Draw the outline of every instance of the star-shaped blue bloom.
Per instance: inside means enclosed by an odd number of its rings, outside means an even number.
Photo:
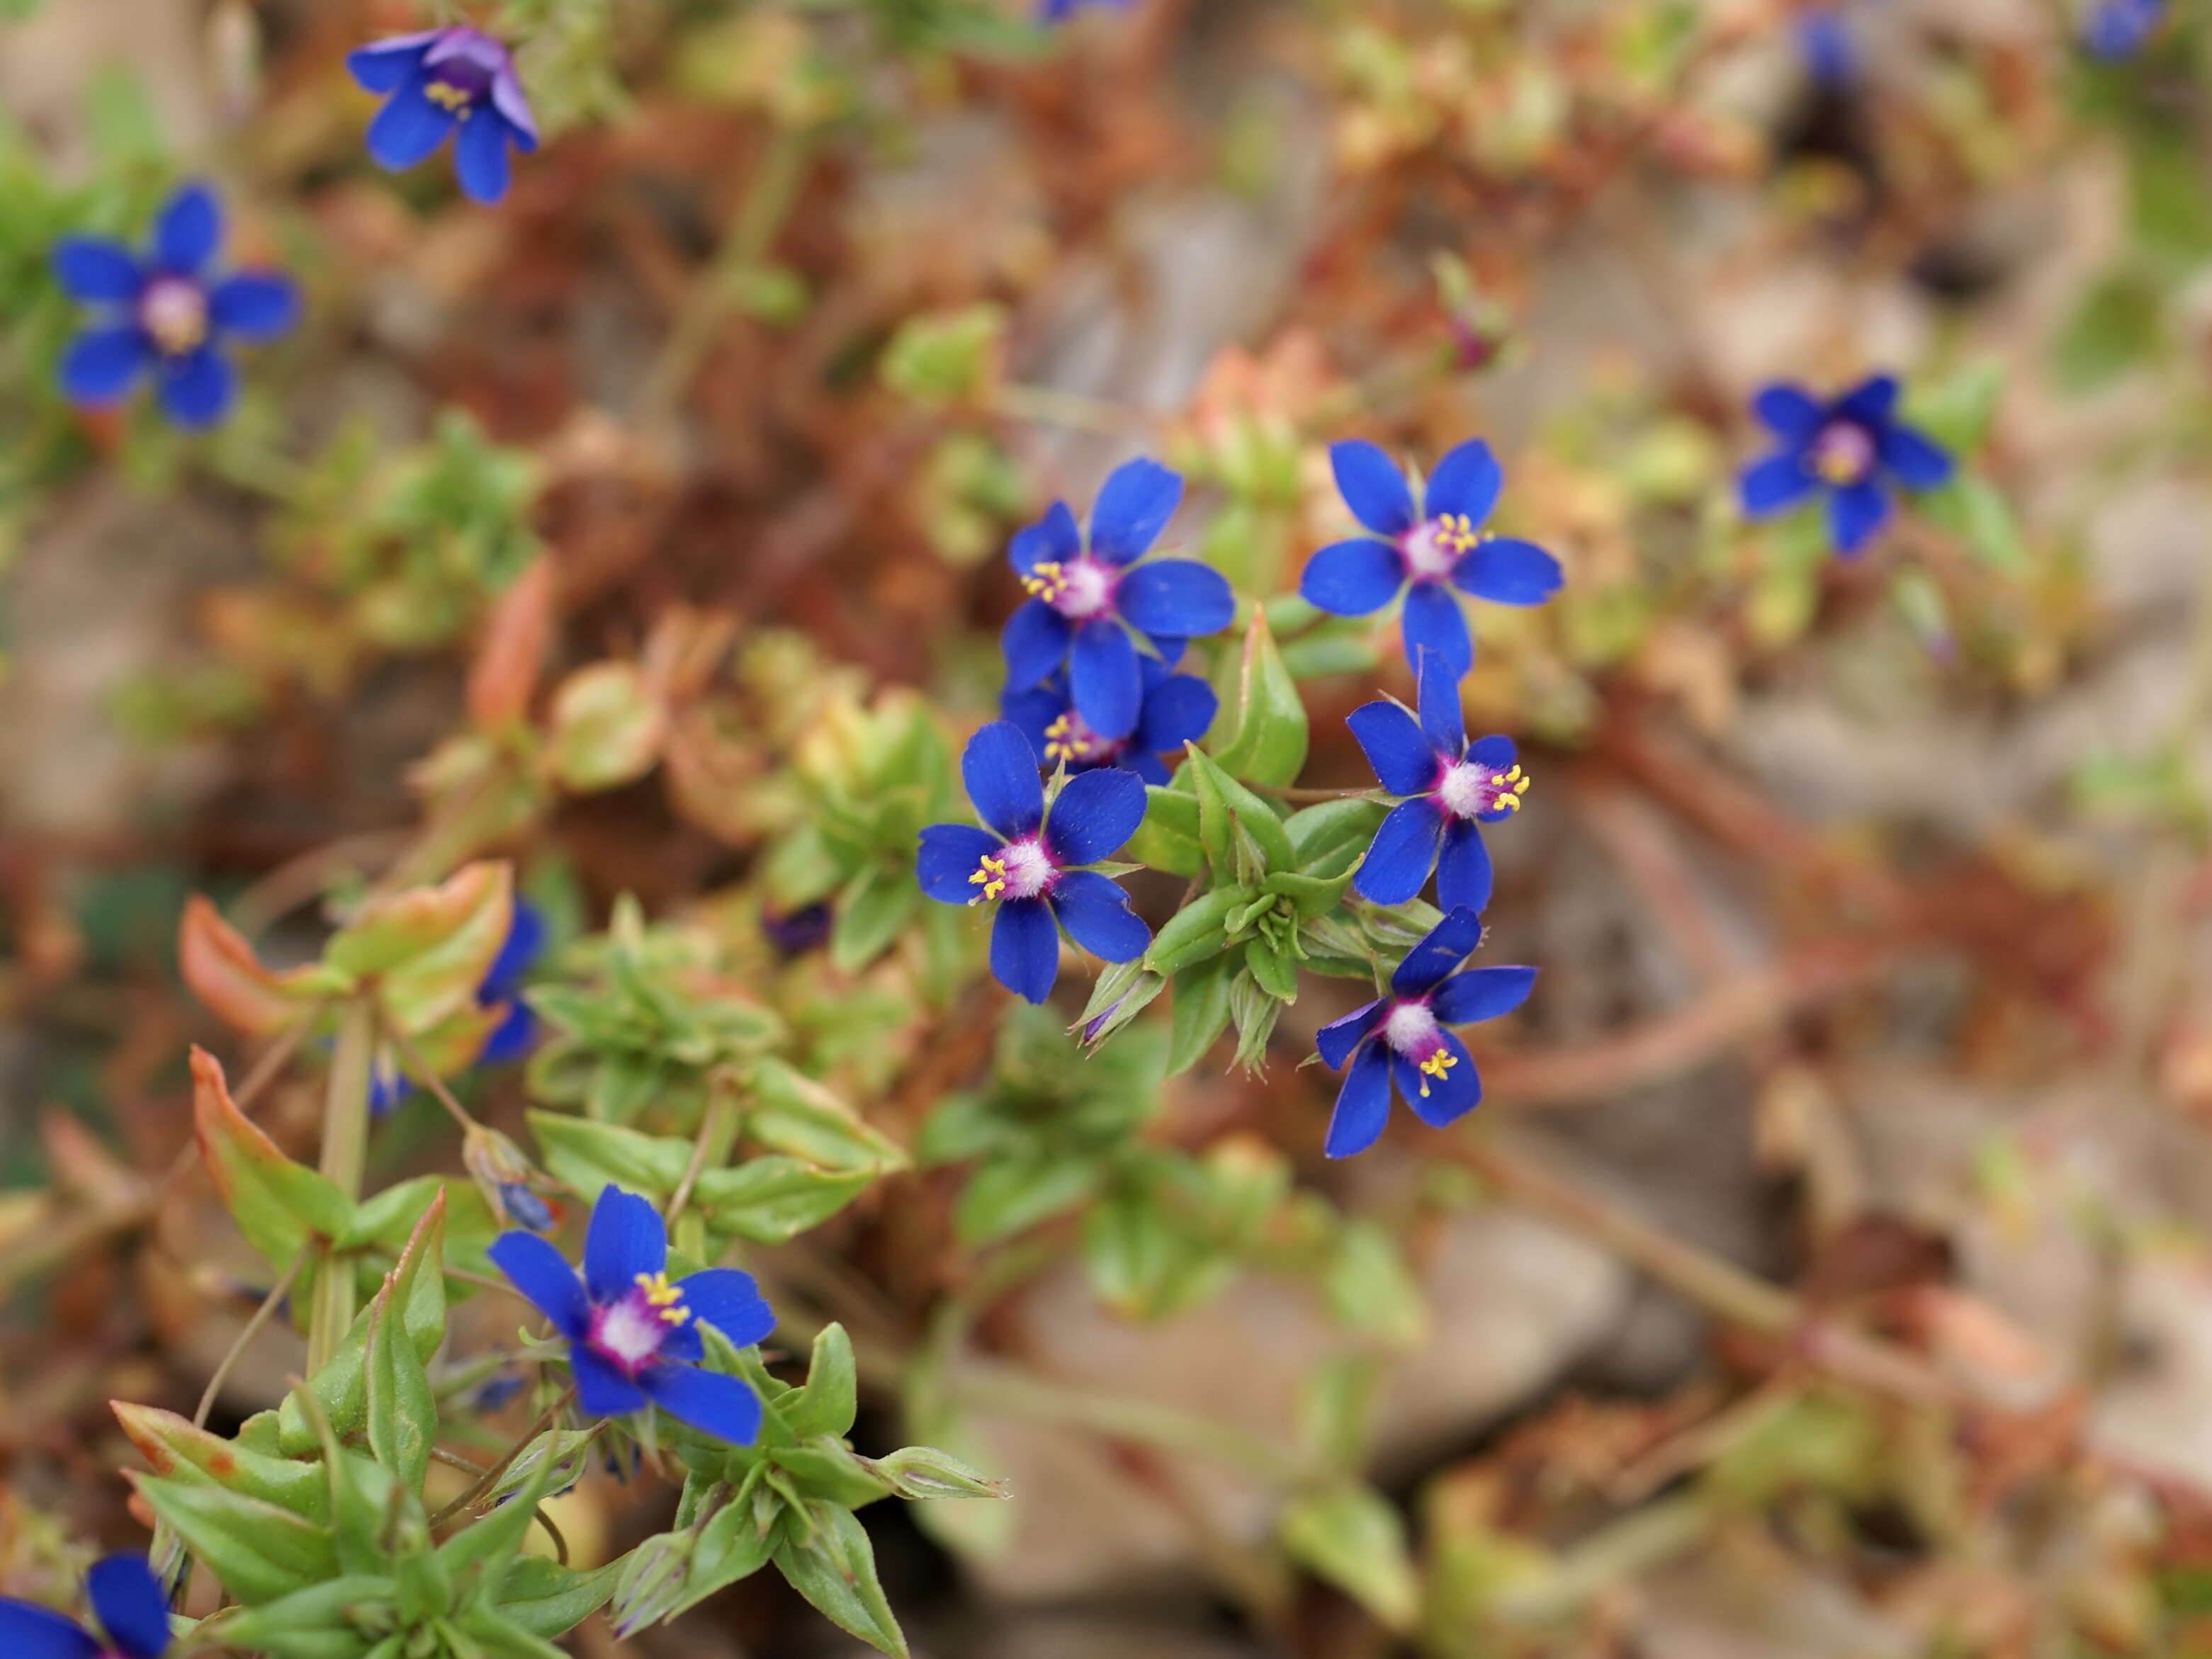
[[[750,1275],[734,1269],[708,1268],[671,1284],[665,1277],[667,1243],[663,1219],[647,1200],[610,1185],[600,1192],[588,1223],[581,1278],[550,1243],[528,1231],[505,1232],[489,1247],[489,1258],[566,1340],[579,1407],[590,1417],[619,1417],[653,1405],[706,1435],[740,1446],[753,1443],[763,1418],[760,1400],[744,1380],[702,1369],[702,1322],[741,1348],[757,1344],[772,1331],[775,1321]]]
[[[1160,757],[1164,754],[1181,755],[1187,743],[1202,738],[1215,718],[1218,699],[1211,686],[1197,676],[1175,672],[1171,664],[1146,655],[1139,659],[1143,689],[1135,730],[1127,738],[1107,738],[1093,732],[1076,708],[1064,674],[1055,674],[1040,685],[1025,690],[1009,687],[1001,697],[1001,714],[1028,737],[1046,770],[1064,766],[1073,774],[1112,766],[1134,772],[1149,784],[1167,785],[1170,772]]]
[[[1352,1061],[1334,1106],[1323,1148],[1330,1158],[1349,1157],[1373,1145],[1386,1122],[1394,1084],[1418,1117],[1431,1127],[1443,1127],[1471,1110],[1480,1100],[1481,1082],[1468,1049],[1447,1027],[1473,1024],[1511,1012],[1527,1000],[1536,969],[1522,966],[1486,968],[1455,974],[1451,971],[1481,942],[1482,925],[1474,910],[1463,907],[1452,909],[1402,960],[1392,975],[1390,993],[1322,1028],[1316,1037],[1317,1052],[1333,1070]]]
[[[11,1659],[158,1659],[172,1644],[167,1596],[142,1556],[125,1553],[108,1556],[95,1563],[87,1573],[87,1595],[105,1639],[73,1620],[40,1604],[0,1597],[0,1652]]]
[[[1063,927],[1077,945],[1110,963],[1134,960],[1148,948],[1152,935],[1116,883],[1089,866],[1111,856],[1136,832],[1147,810],[1144,781],[1133,772],[1110,767],[1068,778],[1046,813],[1036,750],[1016,725],[1002,720],[979,729],[963,752],[963,778],[971,802],[988,830],[961,824],[938,824],[921,831],[917,880],[928,897],[950,904],[997,904],[990,948],[991,971],[1004,987],[1034,1003],[1044,1002],[1056,978],[1060,957],[1058,929]]]
[[[1233,617],[1236,601],[1226,578],[1202,563],[1182,559],[1143,559],[1180,503],[1183,483],[1178,475],[1147,459],[1126,462],[1106,478],[1093,508],[1086,539],[1066,502],[1055,502],[1043,520],[1018,532],[1009,548],[1009,561],[1031,597],[1010,618],[1002,638],[1010,687],[1028,690],[1065,668],[1075,707],[1093,732],[1109,740],[1128,738],[1137,726],[1145,691],[1139,641],[1165,661],[1179,657],[1183,641],[1225,629]]]
[[[1431,652],[1458,679],[1473,665],[1473,640],[1454,591],[1494,603],[1524,606],[1542,604],[1563,585],[1561,568],[1550,553],[1528,541],[1496,536],[1482,529],[1502,490],[1503,473],[1486,444],[1474,440],[1450,450],[1429,478],[1418,511],[1406,477],[1384,452],[1371,443],[1354,440],[1333,445],[1329,454],[1340,492],[1353,517],[1373,534],[1328,545],[1311,556],[1301,579],[1300,592],[1308,603],[1337,616],[1368,616],[1403,595],[1401,639],[1407,663],[1417,667],[1420,651]]]
[[[228,411],[236,394],[235,373],[218,347],[226,340],[261,343],[287,332],[297,319],[298,295],[291,280],[278,272],[245,271],[218,278],[208,270],[222,239],[222,214],[214,195],[204,185],[190,184],[175,192],[157,216],[150,250],[142,257],[120,241],[75,236],[57,243],[51,261],[57,280],[71,298],[102,310],[100,320],[78,333],[63,356],[58,376],[64,396],[80,407],[101,407],[118,402],[147,375],[154,379],[161,408],[173,424],[191,430],[210,427]]]
[[[459,26],[386,39],[349,54],[348,69],[364,90],[389,96],[367,132],[367,148],[380,166],[395,172],[412,167],[434,152],[457,128],[453,167],[462,190],[475,201],[490,204],[501,199],[509,185],[509,147],[530,153],[538,147],[536,124],[506,46],[477,29]]]
[[[1529,787],[1510,738],[1492,735],[1468,744],[1456,680],[1434,656],[1423,651],[1418,677],[1419,718],[1393,700],[1366,703],[1347,717],[1347,724],[1373,767],[1383,789],[1401,799],[1385,818],[1352,879],[1354,890],[1376,904],[1398,904],[1415,897],[1434,870],[1440,908],[1482,910],[1491,896],[1493,868],[1477,826],[1502,820],[1517,811]]]
[[[1754,413],[1780,441],[1780,447],[1742,472],[1739,493],[1745,514],[1756,517],[1780,513],[1825,490],[1831,536],[1837,550],[1848,556],[1861,550],[1885,522],[1891,508],[1890,489],[1929,489],[1948,483],[1954,469],[1951,458],[1928,437],[1895,418],[1900,386],[1893,376],[1880,374],[1825,404],[1797,386],[1784,383],[1766,386],[1753,400]]]

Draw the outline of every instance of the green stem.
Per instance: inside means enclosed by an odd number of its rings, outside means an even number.
[[[1166,1451],[1199,1455],[1287,1486],[1297,1486],[1315,1473],[1307,1461],[1273,1441],[1200,1415],[1126,1396],[1085,1392],[1000,1364],[968,1361],[959,1364],[950,1379],[950,1392],[965,1407],[1035,1421],[1062,1423],[1115,1438],[1143,1443]]]
[[[343,1006],[326,1087],[320,1170],[349,1200],[359,1198],[364,1175],[369,1115],[368,1097],[376,1017],[373,1001],[360,996]],[[349,1264],[337,1258],[325,1249],[313,1296],[309,1334],[307,1370],[311,1376],[331,1359],[351,1325],[356,1310],[356,1289]]]
[[[665,1220],[679,1247],[688,1254],[703,1259],[706,1245],[705,1228],[694,1218],[686,1218],[685,1212],[701,1174],[711,1161],[718,1168],[726,1160],[733,1146],[738,1127],[738,1104],[734,1085],[719,1075],[710,1081],[708,1097],[689,1161],[665,1209]]]

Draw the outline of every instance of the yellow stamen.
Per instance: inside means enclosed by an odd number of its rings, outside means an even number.
[[[1448,1049],[1439,1048],[1421,1062],[1418,1070],[1423,1076],[1419,1088],[1421,1097],[1427,1098],[1431,1092],[1429,1079],[1433,1078],[1441,1082],[1457,1062],[1457,1057]]]
[[[424,96],[453,114],[465,119],[472,101],[471,94],[456,86],[443,81],[433,80],[424,86]]]
[[[1498,793],[1494,804],[1496,809],[1510,812],[1518,810],[1533,781],[1531,778],[1523,775],[1522,767],[1516,764],[1505,772],[1493,774],[1489,780],[1491,787]]]
[[[1049,603],[1060,598],[1067,590],[1068,581],[1064,565],[1058,561],[1042,561],[1033,566],[1033,574],[1020,578],[1026,592]]]
[[[1467,514],[1444,514],[1437,520],[1435,540],[1439,547],[1455,556],[1462,555],[1486,538],[1486,533],[1477,530]]]
[[[1063,761],[1078,762],[1086,758],[1089,745],[1085,738],[1074,732],[1074,716],[1072,712],[1056,718],[1046,729],[1045,755],[1048,761]]]
[[[690,1319],[690,1310],[681,1305],[682,1291],[669,1284],[665,1271],[651,1274],[639,1273],[635,1277],[635,1282],[642,1292],[648,1305],[654,1309],[659,1319],[672,1326],[680,1326]]]
[[[1003,859],[985,855],[981,861],[981,867],[970,875],[969,883],[981,887],[984,890],[969,900],[970,905],[997,898],[1006,886],[1006,865]]]

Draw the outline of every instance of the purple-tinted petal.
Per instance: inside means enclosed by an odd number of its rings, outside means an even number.
[[[1451,590],[1438,581],[1413,581],[1407,592],[1401,619],[1401,641],[1408,665],[1417,665],[1423,649],[1436,654],[1455,680],[1464,677],[1473,665],[1473,645],[1465,618]],[[1468,558],[1484,550],[1478,548]]]
[[[1002,844],[998,838],[972,826],[956,824],[930,825],[921,832],[916,869],[917,881],[927,896],[940,902],[965,905],[979,896],[981,886],[969,881],[985,856],[996,854]]]
[[[1094,556],[1110,564],[1126,565],[1138,559],[1152,544],[1180,503],[1183,485],[1181,477],[1154,461],[1141,458],[1123,464],[1107,477],[1094,504],[1090,526],[1090,550]]]
[[[583,1258],[585,1278],[592,1302],[605,1306],[630,1291],[638,1275],[655,1276],[665,1268],[667,1235],[659,1214],[647,1200],[609,1183],[599,1192],[588,1224]]]
[[[1459,908],[1449,910],[1433,930],[1412,949],[1393,973],[1392,990],[1401,997],[1419,996],[1430,991],[1480,945],[1482,930],[1480,916],[1471,908]]]
[[[1478,527],[1488,516],[1494,507],[1503,483],[1502,471],[1486,442],[1472,440],[1452,449],[1437,465],[1425,489],[1424,511],[1431,520],[1447,514],[1463,515]]]
[[[1340,1069],[1358,1044],[1375,1030],[1387,1013],[1384,1000],[1378,999],[1359,1007],[1321,1028],[1316,1036],[1316,1049],[1323,1060],[1332,1070]]]
[[[1017,532],[1008,548],[1009,561],[1018,575],[1030,576],[1038,562],[1066,563],[1079,556],[1082,550],[1080,530],[1066,502],[1055,501],[1042,520]]]
[[[750,1274],[735,1269],[714,1268],[695,1273],[677,1282],[683,1305],[690,1310],[695,1320],[702,1320],[714,1328],[734,1346],[741,1348],[758,1343],[772,1332],[776,1320]]]
[[[1130,908],[1127,896],[1115,883],[1096,871],[1073,871],[1063,876],[1053,889],[1050,902],[1057,921],[1078,945],[1109,963],[1132,961],[1143,955],[1151,944],[1151,931]],[[1113,769],[1084,775],[1125,777],[1142,793],[1143,782],[1133,773]]]
[[[1476,740],[1467,750],[1467,758],[1474,763],[1494,771],[1508,770],[1517,760],[1517,750],[1512,739],[1501,735],[1490,735]]]
[[[1528,605],[1543,604],[1563,586],[1563,573],[1557,559],[1542,548],[1522,539],[1500,537],[1484,541],[1461,556],[1452,569],[1452,583],[1472,597],[1497,604]]]
[[[134,382],[155,360],[144,332],[135,326],[82,331],[72,340],[59,365],[58,378],[63,395],[71,403],[85,406],[99,406],[116,401],[130,391]]]
[[[990,964],[994,976],[1009,990],[1036,1005],[1047,1000],[1057,975],[1060,950],[1058,934],[1049,907],[1041,899],[1008,900],[1000,905],[993,929],[990,948]]]
[[[235,396],[236,375],[231,365],[212,344],[205,344],[182,357],[161,360],[157,373],[158,392],[163,408],[175,425],[190,429],[201,429],[215,424],[227,413]]]
[[[1466,748],[1465,723],[1458,680],[1448,673],[1440,661],[1424,653],[1416,666],[1418,704],[1421,728],[1434,753],[1448,761],[1460,757]]]
[[[367,130],[365,143],[370,156],[388,171],[403,171],[419,163],[440,146],[455,125],[454,112],[428,100],[419,76],[401,88],[381,108]]]
[[[9,1598],[0,1598],[0,1651],[11,1659],[92,1659],[100,1652],[100,1644],[73,1621],[44,1607]]]
[[[645,1392],[611,1363],[580,1341],[571,1346],[568,1355],[580,1409],[587,1417],[620,1417],[641,1409],[648,1403]]]
[[[1449,977],[1437,988],[1430,1003],[1436,1018],[1444,1025],[1463,1025],[1493,1018],[1519,1008],[1530,994],[1537,969],[1526,966],[1498,966],[1471,969]]]
[[[1818,480],[1800,452],[1789,451],[1767,457],[1744,470],[1738,481],[1738,494],[1742,510],[1747,517],[1759,517],[1779,512],[1801,501],[1816,488]]]
[[[1431,1127],[1443,1127],[1462,1116],[1480,1102],[1481,1091],[1480,1078],[1465,1046],[1453,1033],[1441,1033],[1443,1048],[1455,1062],[1440,1073],[1422,1073],[1416,1064],[1403,1055],[1391,1054],[1392,1073],[1399,1091],[1418,1118]]]
[[[1893,375],[1882,374],[1869,378],[1837,400],[1831,413],[1875,429],[1887,424],[1893,414],[1899,393],[1899,384]]]
[[[1916,428],[1893,423],[1879,433],[1878,451],[1881,464],[1906,488],[1918,489],[1936,489],[1948,481],[1954,469],[1952,459],[1947,453]]]
[[[1064,867],[1092,864],[1111,856],[1128,842],[1143,821],[1148,801],[1143,783],[1132,774],[1112,769],[1103,769],[1071,777],[1055,798],[1046,822],[1044,842],[1054,861]]]
[[[1379,701],[1357,708],[1346,719],[1346,724],[1372,767],[1383,789],[1393,795],[1413,796],[1424,793],[1434,785],[1439,770],[1438,759],[1428,738],[1414,717],[1395,702]]]
[[[1429,798],[1421,796],[1401,803],[1385,817],[1352,880],[1353,890],[1371,902],[1384,904],[1401,903],[1417,896],[1434,866],[1445,819],[1440,808]]]
[[[1010,686],[1028,688],[1058,672],[1066,660],[1073,632],[1070,623],[1042,599],[1032,598],[1016,609],[1007,622],[1000,640]]]
[[[1387,1120],[1390,1091],[1388,1051],[1380,1042],[1370,1042],[1361,1048],[1338,1094],[1325,1139],[1324,1153],[1330,1158],[1346,1158],[1369,1148],[1378,1138]]]
[[[255,343],[272,339],[289,331],[296,322],[300,305],[297,289],[289,277],[276,272],[240,272],[216,283],[209,295],[209,315],[211,326],[223,333]]]
[[[1383,450],[1365,441],[1346,441],[1332,446],[1329,457],[1340,493],[1355,519],[1366,528],[1389,538],[1405,534],[1415,522],[1414,503],[1404,473]]]
[[[100,1559],[87,1572],[87,1592],[94,1615],[114,1646],[130,1659],[157,1659],[172,1643],[167,1595],[142,1554],[119,1553]]]
[[[1097,735],[1109,738],[1124,738],[1133,732],[1141,707],[1141,672],[1135,647],[1119,622],[1102,617],[1082,624],[1076,632],[1069,656],[1069,678],[1074,705],[1085,721]]]
[[[969,740],[962,757],[962,777],[969,799],[984,823],[1005,839],[1012,840],[1036,831],[1043,817],[1043,798],[1036,754],[1028,739],[1012,723],[1001,720],[984,726]]]
[[[454,149],[455,175],[465,195],[482,204],[495,204],[502,199],[509,185],[508,128],[495,113],[480,108],[467,120],[461,123]]]
[[[514,142],[526,153],[534,152],[538,147],[539,138],[533,112],[510,61],[504,64],[495,76],[491,89],[492,106],[507,124]]]
[[[1218,710],[1218,697],[1208,683],[1192,675],[1175,674],[1165,678],[1145,696],[1132,746],[1139,754],[1150,755],[1166,750],[1180,752],[1186,742],[1200,739],[1212,725]]]
[[[1463,906],[1479,912],[1486,907],[1492,894],[1493,878],[1492,861],[1476,823],[1454,818],[1445,828],[1437,861],[1437,901],[1440,908],[1449,910]]]
[[[1218,572],[1198,562],[1177,559],[1157,559],[1134,565],[1121,580],[1116,593],[1116,605],[1123,618],[1143,633],[1184,639],[1215,633],[1227,627],[1234,616],[1235,599],[1228,580]]]
[[[50,258],[56,281],[72,299],[88,303],[128,303],[137,296],[143,278],[137,258],[122,245],[102,239],[71,237],[57,243]]]
[[[1796,449],[1809,444],[1826,419],[1826,410],[1818,401],[1796,385],[1779,382],[1764,388],[1754,397],[1752,407],[1758,419],[1786,445]]]
[[[369,92],[380,94],[393,92],[412,77],[420,66],[428,47],[437,40],[440,31],[431,30],[385,39],[351,52],[346,59],[348,70],[359,86]]]
[[[757,1437],[763,1416],[761,1402],[750,1386],[740,1379],[685,1364],[662,1364],[649,1367],[639,1379],[647,1395],[657,1407],[700,1432],[732,1445],[750,1445]]]
[[[214,254],[222,237],[222,215],[216,198],[206,185],[196,182],[185,185],[172,196],[156,220],[154,233],[155,258],[169,271],[187,275],[197,273]]]
[[[1327,545],[1315,553],[1306,564],[1300,583],[1300,595],[1316,608],[1336,615],[1356,616],[1370,614],[1389,602],[1405,585],[1404,561],[1394,545],[1371,538],[1362,537]]]
[[[1877,482],[1870,479],[1832,491],[1829,498],[1828,507],[1832,537],[1838,551],[1848,556],[1860,551],[1884,523],[1889,510],[1889,501]]]
[[[516,1231],[502,1234],[487,1248],[486,1255],[518,1291],[551,1322],[556,1330],[572,1341],[581,1339],[588,1326],[590,1315],[585,1289],[575,1271],[550,1243],[530,1232]]]

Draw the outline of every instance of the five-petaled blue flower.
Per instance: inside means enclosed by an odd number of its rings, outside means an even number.
[[[1899,386],[1894,377],[1881,374],[1825,404],[1793,384],[1776,384],[1759,392],[1753,404],[1759,419],[1781,441],[1778,450],[1745,470],[1739,483],[1743,511],[1753,517],[1771,514],[1793,507],[1817,491],[1826,490],[1830,535],[1839,553],[1856,554],[1882,525],[1891,507],[1887,483],[1917,490],[1939,487],[1952,477],[1953,461],[1933,441],[1895,418]]]
[[[1416,666],[1422,649],[1433,653],[1458,679],[1473,665],[1473,641],[1453,589],[1480,599],[1514,605],[1540,605],[1560,588],[1563,573],[1553,556],[1530,542],[1497,536],[1482,529],[1502,489],[1502,471],[1486,443],[1473,440],[1449,451],[1429,478],[1418,514],[1407,478],[1384,452],[1371,443],[1353,440],[1332,446],[1330,457],[1339,489],[1353,518],[1375,534],[1326,545],[1308,561],[1299,586],[1304,599],[1321,610],[1341,616],[1367,616],[1403,594],[1401,638],[1407,663]]]
[[[566,1340],[580,1407],[591,1417],[618,1417],[653,1405],[702,1433],[741,1446],[755,1441],[763,1415],[760,1401],[746,1382],[702,1368],[701,1322],[710,1325],[738,1348],[755,1345],[770,1334],[775,1321],[749,1273],[730,1268],[702,1269],[671,1285],[665,1275],[667,1248],[665,1224],[650,1202],[611,1185],[601,1190],[588,1224],[581,1279],[552,1245],[528,1231],[505,1232],[488,1248],[490,1259]]]
[[[395,172],[410,168],[433,154],[458,125],[453,167],[463,191],[478,203],[498,203],[509,185],[509,146],[528,153],[538,149],[537,126],[506,46],[477,29],[457,26],[387,39],[349,53],[347,67],[364,90],[390,96],[367,131],[367,148],[380,166]]]
[[[1075,707],[1093,733],[1109,739],[1130,737],[1137,726],[1145,690],[1137,635],[1164,660],[1179,657],[1183,641],[1227,628],[1236,606],[1230,584],[1219,573],[1197,562],[1163,558],[1140,562],[1180,503],[1183,483],[1178,475],[1147,459],[1124,463],[1106,479],[1094,506],[1086,541],[1066,502],[1055,502],[1042,520],[1018,532],[1009,548],[1010,561],[1031,597],[1009,619],[1002,640],[1011,687],[1035,687],[1065,665]]]
[[[2165,8],[2165,0],[2095,0],[2082,21],[2081,37],[2084,49],[2094,57],[2108,60],[2129,57],[2139,51],[2160,24]]]
[[[1496,967],[1451,972],[1480,942],[1483,926],[1474,909],[1455,908],[1401,961],[1391,979],[1391,993],[1322,1028],[1316,1039],[1320,1055],[1334,1069],[1352,1062],[1334,1105],[1323,1149],[1328,1158],[1344,1158],[1363,1151],[1376,1140],[1387,1119],[1393,1083],[1418,1117],[1431,1127],[1443,1127],[1473,1109],[1480,1099],[1480,1079],[1462,1041],[1447,1029],[1500,1016],[1520,1006],[1528,996],[1536,970],[1529,966]]]
[[[1056,673],[1041,685],[1025,690],[1009,687],[1001,697],[1001,713],[1028,737],[1045,769],[1065,766],[1072,774],[1111,766],[1133,771],[1148,783],[1165,786],[1170,771],[1160,758],[1162,753],[1181,755],[1186,744],[1201,738],[1215,720],[1218,699],[1211,686],[1197,676],[1174,672],[1172,664],[1147,655],[1139,659],[1143,689],[1134,732],[1122,738],[1103,738],[1092,730],[1075,707],[1064,674]]]
[[[125,244],[104,239],[74,237],[59,241],[51,257],[56,277],[65,291],[81,302],[110,309],[106,318],[77,334],[62,359],[58,379],[64,397],[80,406],[100,407],[118,401],[150,373],[165,412],[179,427],[198,429],[214,424],[228,410],[235,393],[235,373],[218,348],[223,339],[264,342],[286,332],[297,319],[298,298],[293,283],[281,273],[248,270],[216,278],[207,270],[222,240],[222,214],[214,195],[204,185],[190,183],[178,191],[160,211],[149,252],[142,258]]]
[[[1354,710],[1346,721],[1386,791],[1402,799],[1386,817],[1353,878],[1354,890],[1376,903],[1395,904],[1414,898],[1435,870],[1441,908],[1482,910],[1491,896],[1493,867],[1477,825],[1500,821],[1518,810],[1529,787],[1510,738],[1492,735],[1468,744],[1456,681],[1434,655],[1422,652],[1418,678],[1419,719],[1395,701],[1376,701]]]
[[[1036,750],[1016,726],[1002,720],[979,729],[963,752],[963,777],[970,799],[988,831],[962,824],[938,824],[921,831],[917,878],[926,895],[943,903],[999,905],[990,943],[991,971],[1004,987],[1035,1003],[1044,1002],[1057,976],[1059,960],[1058,923],[1082,947],[1110,963],[1134,960],[1149,947],[1151,935],[1118,884],[1088,866],[1109,857],[1136,832],[1147,810],[1145,781],[1133,772],[1110,767],[1068,778],[1046,814]]]
[[[0,1597],[0,1652],[14,1659],[157,1659],[171,1644],[167,1595],[142,1556],[125,1553],[108,1556],[95,1563],[87,1572],[87,1595],[105,1639],[72,1620],[40,1604]]]
[[[537,1034],[537,1017],[520,995],[525,978],[544,948],[545,929],[543,916],[529,902],[518,898],[514,903],[509,928],[500,950],[477,987],[476,1000],[481,1008],[505,1007],[503,1015],[485,1038],[471,1063],[472,1066],[503,1066],[526,1058]],[[369,1103],[372,1111],[381,1115],[413,1091],[414,1085],[391,1053],[380,1051],[372,1069]]]

